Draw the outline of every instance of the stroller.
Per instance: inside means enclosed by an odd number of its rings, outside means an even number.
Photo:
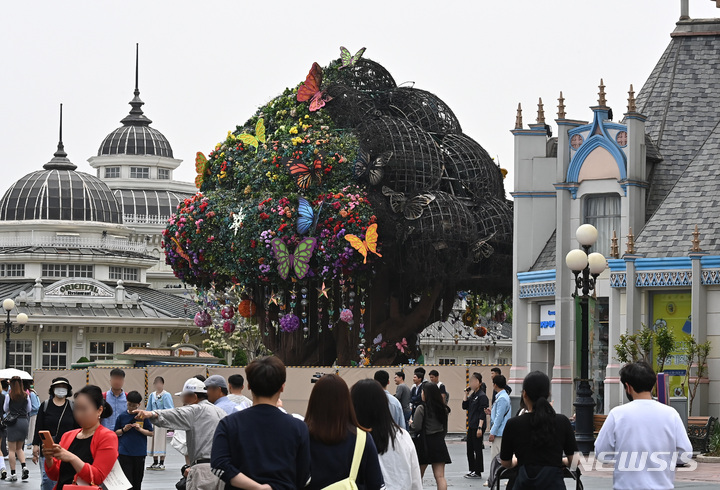
[[[509,480],[506,489],[508,490],[512,490],[515,479],[518,473],[518,467],[510,468],[504,468],[501,464],[499,454],[491,462],[490,466],[489,483],[489,488],[492,490],[501,490],[501,480]],[[581,481],[581,473],[579,467],[572,471],[567,467],[563,467],[563,477],[567,479],[571,479],[575,481],[575,490],[583,490],[584,487]]]

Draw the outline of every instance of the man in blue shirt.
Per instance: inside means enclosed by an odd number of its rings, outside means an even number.
[[[497,374],[492,378],[493,390],[496,395],[491,411],[491,425],[490,435],[488,439],[491,443],[491,449],[490,460],[492,461],[500,451],[503,432],[506,424],[510,417],[511,408],[510,399],[506,389],[507,382],[505,377],[501,374]]]
[[[114,428],[118,438],[118,460],[126,477],[132,485],[132,490],[141,490],[142,481],[144,475],[145,459],[147,452],[147,438],[153,436],[153,426],[148,419],[142,420],[137,418],[137,414],[133,413],[142,401],[142,396],[136,391],[132,391],[126,395],[127,401],[126,409],[117,415]]]
[[[374,379],[379,382],[386,394],[391,415],[395,423],[402,428],[407,429],[403,408],[399,400],[393,395],[388,392],[387,387],[389,383],[389,373],[383,369],[374,373]]]
[[[205,386],[207,391],[208,401],[213,404],[222,409],[229,415],[235,411],[236,404],[231,401],[228,397],[228,386],[226,381],[221,375],[212,375],[206,379]]]
[[[123,389],[125,378],[125,374],[123,370],[115,368],[110,371],[110,380],[111,390],[104,393],[105,399],[112,409],[112,415],[106,418],[101,419],[102,425],[111,430],[115,430],[115,423],[119,414],[127,410],[127,394]]]
[[[308,427],[305,423],[276,408],[286,380],[286,368],[279,358],[272,356],[256,358],[245,370],[249,386],[253,396],[253,406],[244,410],[230,414],[218,423],[212,447],[211,465],[214,474],[226,483],[225,489],[248,488],[248,480],[263,484],[269,484],[273,490],[292,490],[305,488],[310,478],[310,451]]]

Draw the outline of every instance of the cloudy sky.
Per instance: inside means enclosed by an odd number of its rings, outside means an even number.
[[[518,101],[523,103],[526,124],[534,120],[538,96],[546,102],[546,114],[553,120],[559,91],[564,93],[569,118],[587,119],[596,100],[599,78],[604,77],[610,106],[623,113],[630,82],[638,91],[669,42],[680,8],[680,0],[483,0],[461,1],[394,0],[330,1],[159,1],[110,1],[42,0],[3,2],[0,47],[2,74],[0,81],[0,141],[4,152],[2,192],[16,179],[48,162],[56,148],[58,103],[65,103],[64,143],[70,157],[82,171],[92,171],[85,160],[96,153],[102,140],[128,112],[134,81],[134,43],[140,42],[140,88],[146,114],[170,141],[176,157],[185,160],[175,178],[193,181],[195,151],[208,152],[226,133],[286,87],[302,81],[314,60],[324,65],[338,56],[340,44],[354,50],[367,46],[366,56],[385,65],[398,83],[414,82],[416,87],[432,91],[447,102],[459,118],[465,133],[476,139],[511,172],[505,184],[511,191],[513,148],[511,133]],[[714,0],[690,0],[691,17],[720,17]]]

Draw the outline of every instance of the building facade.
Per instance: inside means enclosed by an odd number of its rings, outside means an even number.
[[[572,295],[575,285],[573,274],[564,263],[567,252],[579,247],[574,232],[583,223],[593,224],[599,231],[598,241],[591,251],[605,254],[609,268],[597,279],[596,296],[591,302],[591,347],[590,374],[598,414],[625,401],[614,348],[623,333],[635,333],[644,326],[668,325],[676,333],[676,347],[667,367],[672,395],[681,396],[688,394],[684,383],[683,344],[691,334],[698,342],[712,341],[708,379],[702,379],[692,414],[720,416],[720,213],[720,80],[720,19],[689,19],[684,11],[668,46],[636,98],[631,84],[622,121],[615,122],[601,81],[597,105],[590,108],[585,121],[568,118],[561,92],[557,112],[557,138],[550,138],[541,100],[536,122],[524,127],[520,107],[513,133],[515,140],[515,197],[513,360],[511,383],[518,389],[526,373],[538,369],[551,375],[555,408],[572,415],[579,369],[577,305]]]
[[[9,365],[30,371],[40,368],[67,368],[82,358],[92,361],[110,360],[132,348],[161,348],[180,342],[186,332],[197,334],[192,318],[196,310],[186,290],[165,263],[161,232],[180,201],[194,194],[196,190],[192,184],[173,181],[173,172],[182,161],[174,158],[170,144],[143,113],[137,84],[130,112],[122,121],[122,126],[109,134],[101,144],[97,155],[88,159],[97,176],[77,171],[64,149],[61,120],[60,140],[53,158],[40,169],[25,176],[9,187],[0,203],[0,298],[13,298],[17,305],[10,318],[21,311],[31,318],[22,333],[11,335]],[[5,361],[5,351],[0,348],[0,360]]]

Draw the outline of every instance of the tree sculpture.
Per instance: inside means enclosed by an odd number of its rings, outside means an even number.
[[[390,73],[377,63],[362,57],[364,49],[353,56],[343,48],[343,56],[323,69],[315,62],[304,82],[273,99],[205,156],[197,153],[198,194],[182,203],[164,231],[167,260],[179,278],[198,289],[202,311],[194,319],[200,328],[220,327],[230,334],[236,327],[235,314],[257,321],[265,346],[289,364],[389,364],[412,361],[420,355],[417,337],[428,324],[448,317],[458,290],[496,293],[509,291],[511,275],[512,206],[505,199],[503,172],[476,141],[464,134],[452,110],[434,94],[410,87],[397,87]]]

